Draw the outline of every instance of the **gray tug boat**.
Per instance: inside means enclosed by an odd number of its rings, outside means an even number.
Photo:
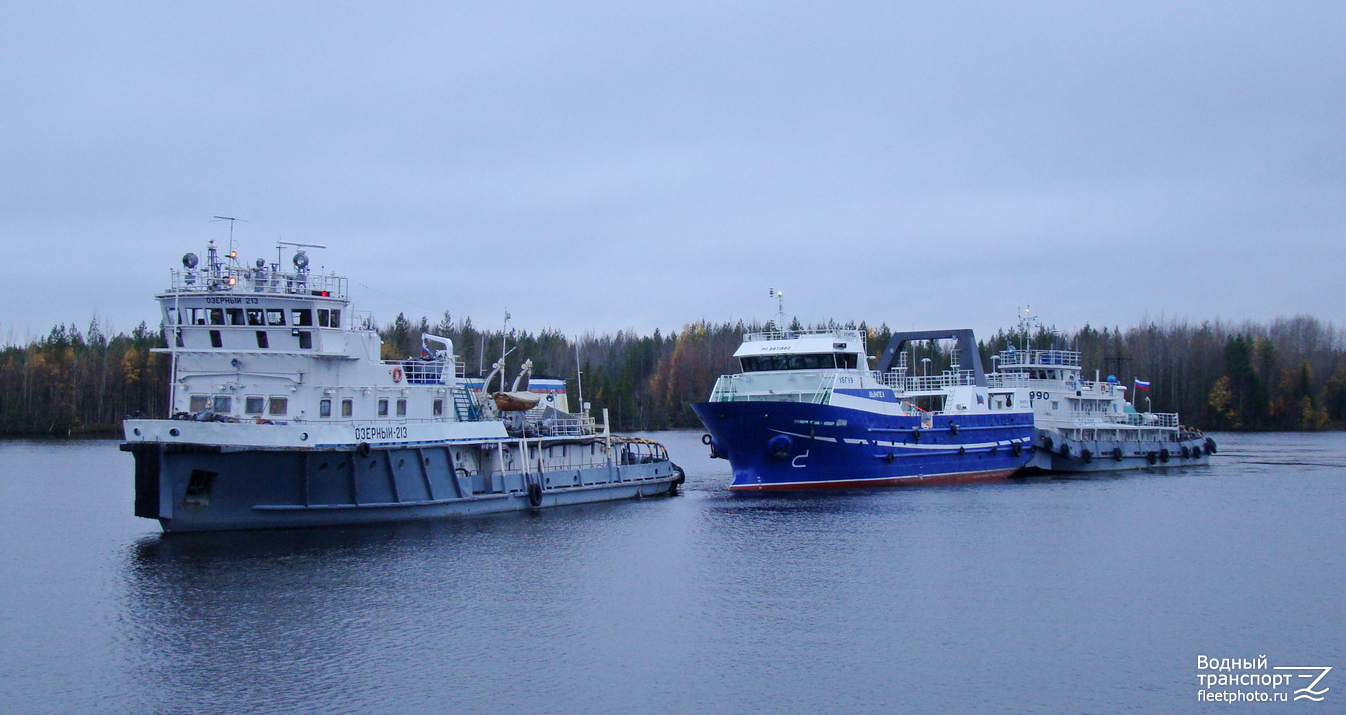
[[[158,295],[171,364],[169,419],[126,419],[122,449],[135,455],[135,515],[158,520],[166,532],[342,525],[504,512],[675,493],[684,476],[658,442],[615,435],[585,414],[570,414],[563,381],[543,381],[530,389],[529,362],[506,390],[503,357],[484,381],[468,379],[449,339],[424,334],[419,358],[384,360],[372,317],[351,311],[347,278],[310,272],[306,251],[295,252],[290,269],[264,260],[242,266],[233,249],[222,255],[211,241],[204,264],[191,252],[183,257],[183,269],[171,272],[171,288]]]

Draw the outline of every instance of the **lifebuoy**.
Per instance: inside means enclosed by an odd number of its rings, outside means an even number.
[[[536,507],[540,507],[542,500],[542,488],[538,483],[534,482],[529,484],[527,491],[528,499],[531,506]]]
[[[400,383],[403,378],[403,371],[400,366],[392,368],[392,377],[395,383]]]

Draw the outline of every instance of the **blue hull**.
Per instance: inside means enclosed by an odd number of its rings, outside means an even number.
[[[709,432],[712,451],[729,460],[733,471],[732,490],[762,490],[840,488],[892,485],[957,483],[1005,478],[1023,467],[1032,456],[1033,416],[1027,412],[988,414],[935,415],[924,428],[919,417],[893,416],[827,405],[793,402],[739,401],[696,403],[692,407]]]

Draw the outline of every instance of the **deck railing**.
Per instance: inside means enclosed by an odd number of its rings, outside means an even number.
[[[997,354],[1000,367],[1015,366],[1040,365],[1074,367],[1080,367],[1080,352],[1064,350],[1006,350]]]
[[[344,277],[311,273],[288,273],[265,268],[255,269],[231,266],[223,266],[216,270],[203,267],[195,270],[171,270],[171,291],[189,293],[277,294],[282,295],[321,295],[326,292],[326,297],[345,299],[348,292],[348,279]]]

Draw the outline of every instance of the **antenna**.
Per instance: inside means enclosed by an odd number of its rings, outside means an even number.
[[[247,220],[232,217],[216,215],[212,217],[212,222],[228,221],[230,226],[229,241],[229,250],[228,257],[231,259],[237,259],[237,254],[234,239],[234,224],[239,221],[248,222]]]
[[[282,258],[283,247],[286,246],[301,248],[310,248],[327,249],[325,245],[303,243],[282,241],[278,237],[276,246],[277,250],[277,260],[276,264],[279,268],[283,261]],[[305,257],[305,267],[307,267],[307,258]],[[297,255],[304,253],[301,250]]]
[[[1031,333],[1032,329],[1035,325],[1040,328],[1041,324],[1036,315],[1034,315],[1030,305],[1020,309],[1018,324],[1018,329],[1022,332],[1023,338],[1023,349],[1028,350],[1032,350],[1031,339]]]
[[[505,359],[509,352],[506,349],[506,343],[508,331],[508,326],[512,316],[506,308],[502,330],[502,355],[500,363],[501,367],[501,391],[505,391]]]
[[[777,330],[782,332],[786,329],[783,306],[784,291],[771,288],[769,290],[769,297],[775,297],[778,301],[778,311],[776,317]]]

